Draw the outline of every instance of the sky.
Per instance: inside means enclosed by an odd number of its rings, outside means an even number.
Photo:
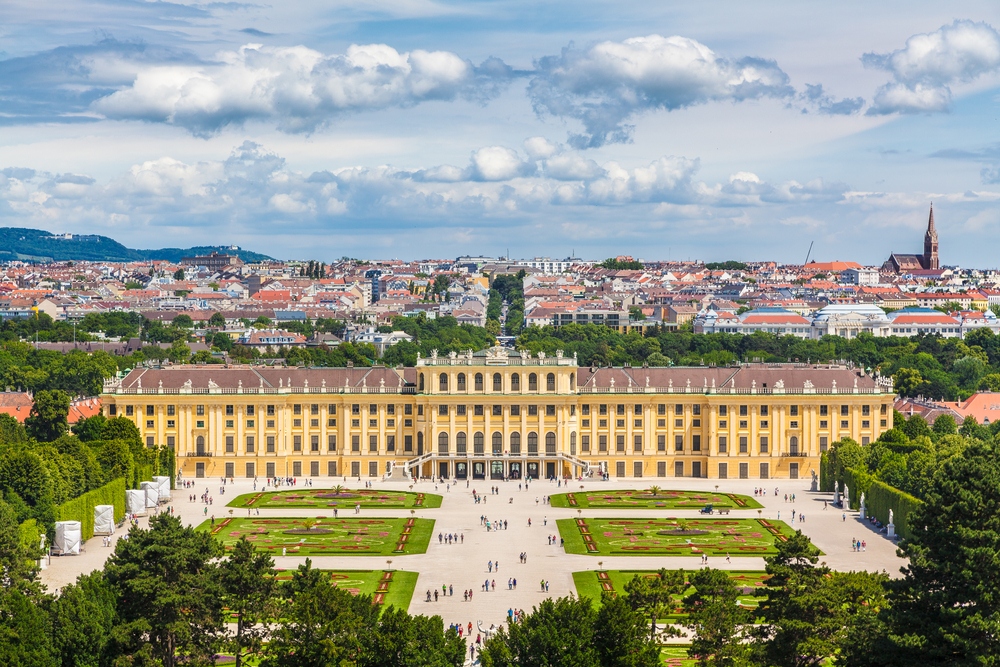
[[[993,0],[809,3],[775,0],[765,3],[706,0],[695,3],[493,0],[298,0],[282,3],[115,0],[5,0],[0,5],[0,226],[109,236],[135,249],[234,244],[281,259],[448,258],[464,255],[601,259],[622,254],[649,260],[771,260],[796,263],[811,259],[879,265],[892,252],[919,253],[932,201],[943,265],[993,269],[1000,234],[1000,4]]]

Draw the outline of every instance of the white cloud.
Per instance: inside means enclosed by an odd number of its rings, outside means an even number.
[[[773,61],[757,58],[728,59],[718,55],[706,46],[692,39],[677,36],[665,37],[656,34],[617,42],[605,41],[585,50],[567,48],[558,56],[543,57],[537,61],[535,74],[529,85],[529,94],[537,113],[578,119],[584,124],[585,134],[570,136],[570,143],[578,148],[599,146],[608,142],[624,142],[630,139],[631,127],[623,123],[636,114],[651,110],[673,110],[719,100],[739,101],[764,97],[786,97],[793,94],[788,77]]]
[[[957,20],[931,33],[914,35],[908,39],[904,48],[885,54],[867,53],[861,58],[866,67],[881,69],[890,73],[895,80],[877,89],[869,114],[910,113],[948,110],[951,100],[951,85],[970,82],[983,75],[1000,71],[1000,34],[987,23],[964,20]]]
[[[543,137],[532,137],[525,140],[523,145],[526,152],[530,159],[537,160],[543,160],[551,157],[565,150],[562,145],[554,143]]]
[[[502,181],[528,175],[535,171],[535,167],[532,163],[523,162],[516,152],[508,148],[497,146],[483,147],[473,153],[471,168],[469,175],[473,180],[490,181]]]
[[[327,55],[303,46],[277,47],[249,44],[237,50],[219,53],[214,63],[191,65],[139,65],[132,85],[94,101],[91,108],[109,118],[150,121],[178,125],[200,135],[211,135],[227,125],[240,125],[251,119],[273,120],[284,132],[312,132],[341,114],[392,107],[405,107],[431,100],[451,100],[461,96],[479,99],[495,94],[497,84],[507,82],[511,71],[491,61],[479,69],[452,52],[415,50],[401,53],[384,44],[352,45],[345,54]]]
[[[604,171],[594,160],[584,158],[575,151],[554,156],[544,161],[545,176],[558,180],[592,180],[603,175]]]

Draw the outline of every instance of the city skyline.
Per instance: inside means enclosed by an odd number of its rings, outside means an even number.
[[[664,260],[769,260],[801,264],[809,248],[817,261],[849,260],[876,267],[891,253],[915,251],[933,199],[945,264],[981,268],[995,264],[988,250],[1000,237],[1000,138],[996,118],[1000,88],[1000,38],[995,5],[972,1],[937,7],[816,7],[803,14],[789,3],[761,9],[720,2],[690,8],[625,5],[413,2],[283,8],[189,3],[85,3],[67,0],[59,18],[24,1],[0,9],[7,32],[0,68],[6,103],[0,147],[0,208],[4,226],[109,236],[132,248],[233,244],[281,258],[368,257],[446,257],[466,254],[604,257],[622,255]]]

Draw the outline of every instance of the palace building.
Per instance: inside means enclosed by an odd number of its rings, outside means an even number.
[[[819,473],[819,456],[830,444],[847,436],[865,445],[890,428],[894,395],[890,381],[843,365],[755,364],[729,367],[615,368],[580,367],[575,358],[494,349],[418,359],[417,367],[323,368],[199,365],[140,367],[106,384],[102,399],[109,415],[133,419],[148,446],[167,445],[177,452],[178,471],[186,477],[323,476],[378,477],[400,467],[411,475],[457,479],[531,478],[606,473],[616,477],[797,478]]]

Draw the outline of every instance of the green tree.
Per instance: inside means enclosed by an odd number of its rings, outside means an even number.
[[[174,280],[183,281],[185,278],[185,273],[183,269],[182,268],[177,270],[176,270],[173,275]]]
[[[214,560],[222,554],[222,548],[210,534],[183,526],[179,518],[163,514],[151,518],[149,530],[134,528],[129,532],[129,539],[119,541],[114,554],[105,566],[105,574],[117,597],[117,619],[114,631],[116,653],[149,664],[154,660],[166,667],[175,667],[181,655],[194,664],[210,662],[219,645],[218,636],[223,628],[222,598]]]
[[[106,583],[103,572],[98,571],[80,576],[76,583],[63,588],[58,598],[52,601],[49,612],[52,628],[51,634],[53,647],[59,665],[63,667],[101,667],[115,618],[115,594]]]
[[[179,328],[187,328],[189,329],[194,327],[193,319],[188,314],[181,313],[172,319],[171,326]]]
[[[137,445],[141,445],[141,433],[133,421],[124,416],[117,416],[106,421],[102,433],[102,439],[107,440],[121,440],[127,443],[131,446]]]
[[[924,502],[915,508],[908,517],[912,535],[901,543],[900,554],[909,560],[902,570],[903,578],[890,584],[889,632],[892,648],[892,664],[962,665],[994,664],[1000,652],[1000,580],[996,575],[1000,568],[1000,449],[994,443],[974,441],[961,455],[947,459],[932,479]]]
[[[480,655],[482,667],[513,667],[523,665],[572,665],[576,667],[599,667],[600,656],[593,640],[596,613],[589,598],[564,597],[557,599],[548,598],[544,600],[525,616],[522,622],[501,627],[485,644]]]
[[[745,664],[750,649],[746,641],[746,632],[753,620],[753,616],[748,609],[737,604],[740,592],[726,572],[719,570],[706,568],[693,573],[690,583],[694,591],[684,599],[684,606],[688,616],[684,624],[694,635],[689,653],[703,667],[735,667]]]
[[[108,419],[102,413],[93,416],[79,420],[72,428],[72,432],[83,442],[89,442],[102,439],[104,427]]]
[[[0,499],[0,590],[19,590],[35,593],[39,592],[36,580],[38,569],[35,560],[39,556],[37,546],[24,544],[21,539],[18,524],[18,519],[12,506]]]
[[[933,433],[939,435],[954,435],[957,431],[957,427],[954,419],[951,415],[945,414],[937,417],[934,422],[932,429]]]
[[[236,617],[236,634],[230,637],[228,643],[235,657],[236,666],[241,667],[244,653],[255,655],[259,653],[267,634],[267,622],[270,618],[272,602],[275,592],[275,572],[271,555],[257,551],[244,534],[233,547],[228,558],[221,562],[219,567],[220,583],[226,606]]]
[[[926,421],[919,415],[912,415],[906,422],[902,429],[910,440],[914,440],[922,436],[930,436],[932,432]]]
[[[926,392],[928,386],[921,374],[919,370],[908,368],[900,368],[893,377],[894,388],[901,396],[915,397]]]
[[[208,322],[209,326],[216,327],[226,327],[226,319],[224,315],[219,312],[215,312],[210,318]]]
[[[669,610],[674,606],[674,597],[682,594],[687,587],[685,570],[668,570],[662,567],[655,577],[635,576],[624,586],[629,606],[649,620],[649,637],[652,642],[656,637],[657,619],[667,616]],[[664,633],[677,634],[672,626],[667,625],[663,629]]]
[[[175,340],[172,344],[168,352],[168,358],[173,362],[177,363],[187,361],[191,354],[191,348],[182,340]]]
[[[68,417],[70,402],[69,396],[65,392],[58,390],[36,392],[30,415],[24,421],[30,436],[42,442],[52,442],[68,432]]]
[[[49,632],[49,621],[47,615],[35,599],[17,589],[2,589],[0,593],[0,665],[6,665],[22,667],[51,667],[55,664]]]
[[[646,636],[645,618],[633,609],[626,599],[603,592],[601,606],[597,613],[594,630],[593,642],[597,651],[599,664],[603,667],[657,667],[660,663],[660,649],[657,643]]]

